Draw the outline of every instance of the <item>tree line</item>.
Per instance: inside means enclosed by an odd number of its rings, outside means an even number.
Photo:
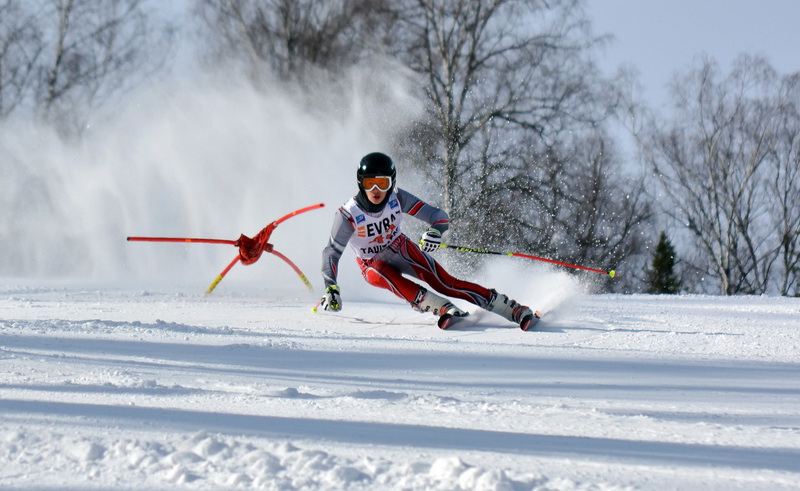
[[[763,59],[743,56],[727,75],[708,58],[674,80],[672,97],[677,111],[666,117],[652,114],[630,89],[635,76],[603,77],[594,60],[607,38],[593,33],[580,0],[194,0],[188,14],[196,31],[196,56],[210,65],[237,63],[256,87],[279,84],[313,92],[317,87],[335,87],[351,67],[390,63],[412,80],[426,111],[391,137],[390,152],[442,187],[439,203],[453,219],[453,242],[467,242],[491,249],[512,249],[573,263],[618,270],[618,278],[593,278],[599,289],[607,291],[654,291],[655,278],[668,278],[669,291],[797,294],[800,257],[800,162],[798,156],[798,74],[781,76]],[[175,30],[143,0],[0,0],[0,119],[27,114],[52,122],[79,135],[88,113],[166,68]],[[641,149],[636,162],[623,162],[611,124],[626,120]]]
[[[705,277],[716,279],[715,290],[722,295],[777,293],[790,296],[800,293],[800,145],[800,73],[781,76],[761,57],[741,55],[728,73],[723,73],[716,61],[701,57],[687,72],[676,75],[671,86],[675,112],[669,119],[638,111],[642,124],[634,129],[642,151],[642,163],[651,169],[662,211],[676,234],[683,234],[691,246],[683,254],[685,280],[691,287]]]
[[[144,81],[164,65],[173,31],[169,26],[149,15],[143,0],[0,0],[0,119],[21,113],[53,122],[64,130],[78,130],[91,112],[111,100],[116,95]]]

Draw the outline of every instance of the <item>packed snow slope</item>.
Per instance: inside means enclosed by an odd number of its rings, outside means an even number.
[[[417,313],[387,293],[345,296],[342,313],[310,313],[317,296],[304,292],[289,294],[243,282],[233,272],[212,296],[201,293],[206,285],[158,286],[58,283],[30,279],[0,281],[0,488],[163,488],[216,489],[230,487],[282,489],[793,489],[800,487],[800,298],[587,295],[562,273],[542,273],[537,277],[538,291],[522,288],[509,292],[546,311],[537,331],[525,333],[490,313],[478,312],[460,329],[440,331],[431,315]]]

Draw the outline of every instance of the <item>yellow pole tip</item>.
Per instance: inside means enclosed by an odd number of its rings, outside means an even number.
[[[608,271],[610,272],[608,273],[611,278],[613,278],[617,275],[616,274],[615,270],[610,270],[612,271]]]

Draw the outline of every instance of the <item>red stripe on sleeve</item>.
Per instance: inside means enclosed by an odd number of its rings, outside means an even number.
[[[418,202],[409,212],[409,214],[413,216],[417,214],[419,211],[424,205],[424,203],[420,202]]]

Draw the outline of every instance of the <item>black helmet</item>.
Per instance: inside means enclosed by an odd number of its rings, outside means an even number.
[[[363,157],[360,162],[357,172],[357,178],[359,189],[362,189],[362,180],[364,177],[387,176],[391,177],[393,187],[396,182],[396,169],[391,157],[379,152],[374,152]]]

